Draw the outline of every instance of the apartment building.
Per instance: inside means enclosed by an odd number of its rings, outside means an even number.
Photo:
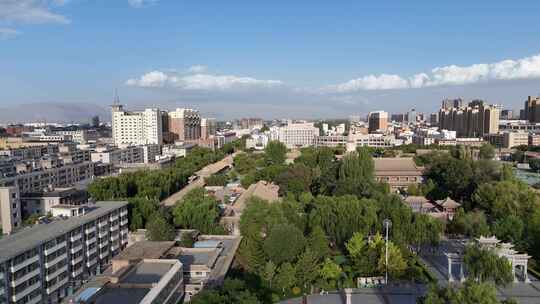
[[[47,189],[46,191],[25,193],[21,195],[20,202],[21,200],[21,213],[25,216],[36,214],[45,215],[52,211],[53,206],[82,206],[87,204],[89,196],[87,191],[74,188],[58,188],[51,191]]]
[[[159,145],[163,143],[162,124],[162,112],[158,109],[155,108],[137,112],[129,112],[124,110],[122,105],[117,103],[112,106],[112,137],[115,145],[134,145],[155,144]]]
[[[500,148],[511,148],[522,145],[529,145],[529,132],[518,131],[514,132],[508,131],[504,131],[506,132],[502,132],[495,134],[491,134],[484,136],[485,140],[495,147]]]
[[[540,123],[540,97],[538,97],[528,96],[527,100],[524,103],[524,111],[523,109],[524,117],[522,118],[532,123]]]
[[[21,208],[20,195],[17,187],[0,187],[0,221],[3,234],[9,234],[16,229],[21,227],[22,221],[21,212]]]
[[[216,135],[216,127],[217,129],[216,120],[213,118],[202,118],[201,121],[201,138],[202,140],[206,140],[210,138],[211,137]]]
[[[176,141],[196,140],[201,138],[201,118],[200,114],[198,110],[183,108],[177,108],[176,110],[168,113],[168,124],[169,122],[168,130],[175,142]]]
[[[481,100],[474,100],[466,106],[450,107],[443,101],[442,109],[439,112],[439,128],[443,129],[456,131],[458,137],[482,137],[488,134],[493,134],[499,132],[499,124],[500,110],[498,106],[488,104]]]
[[[315,137],[319,135],[319,129],[315,127],[313,123],[295,123],[289,122],[285,127],[280,127],[278,131],[278,135],[279,141],[286,145],[288,149],[289,148],[297,148],[310,146],[314,145]]]
[[[51,155],[59,153],[59,146],[56,144],[43,144],[39,145],[15,148],[9,148],[0,150],[0,156],[5,156],[14,159],[23,160],[34,159],[38,159],[46,155]]]
[[[383,111],[373,111],[375,112],[370,112],[368,115],[368,129],[369,133],[378,132],[384,132],[387,130],[388,126],[388,119],[389,117],[387,112]]]
[[[127,202],[100,202],[88,207],[84,215],[65,218],[57,218],[47,223],[37,225],[0,239],[0,276],[5,284],[0,284],[0,303],[59,303],[68,295],[69,291],[80,287],[85,280],[103,271],[110,262],[111,258],[116,255],[127,245],[128,233]]]
[[[54,131],[54,134],[58,135],[69,136],[70,136],[72,141],[78,143],[83,144],[88,142],[89,141],[93,141],[97,140],[98,136],[98,134],[96,130],[90,130],[83,129],[79,130],[66,130]]]
[[[17,186],[22,193],[29,192],[39,192],[51,187],[56,188],[71,186],[82,181],[93,178],[96,174],[95,168],[100,167],[101,173],[106,174],[107,172],[106,168],[103,168],[100,163],[88,162],[83,162],[77,163],[63,165],[53,166],[45,168],[37,169],[31,166],[27,166],[27,171],[18,171],[19,173],[14,176],[11,176],[0,178],[0,186]]]

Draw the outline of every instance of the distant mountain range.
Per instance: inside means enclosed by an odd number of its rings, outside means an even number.
[[[23,122],[38,122],[42,121],[51,122],[62,122],[67,123],[71,122],[84,123],[90,122],[91,118],[96,115],[100,116],[101,121],[110,121],[110,111],[107,106],[91,104],[77,103],[28,103],[26,104],[21,104],[4,106],[0,106],[0,124],[5,124]]]

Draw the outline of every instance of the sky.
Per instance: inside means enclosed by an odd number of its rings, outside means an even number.
[[[46,120],[77,121],[98,113],[106,118],[116,90],[127,109],[192,107],[200,109],[205,115],[223,119],[248,116],[268,118],[334,118],[365,114],[373,110],[385,110],[392,113],[403,112],[411,108],[427,112],[436,112],[443,98],[483,99],[513,109],[521,107],[527,95],[540,95],[540,22],[536,22],[540,4],[537,0],[507,1],[487,0],[421,1],[416,0],[342,1],[258,1],[110,0],[0,0],[0,123],[22,120]]]

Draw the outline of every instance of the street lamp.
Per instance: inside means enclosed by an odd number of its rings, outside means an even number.
[[[383,221],[383,225],[386,230],[385,245],[385,264],[386,268],[385,279],[385,284],[389,285],[388,284],[388,245],[389,229],[392,225],[392,223],[390,219],[384,219]]]

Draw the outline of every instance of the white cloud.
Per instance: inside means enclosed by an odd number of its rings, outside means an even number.
[[[5,40],[13,38],[20,34],[20,32],[14,29],[8,28],[0,28],[0,40]]]
[[[190,67],[189,66],[188,72],[193,73],[202,73],[206,71],[207,69],[207,67],[203,65],[195,65]]]
[[[52,23],[67,24],[71,21],[66,17],[62,15],[51,12],[51,6],[58,5],[63,5],[68,1],[64,0],[55,0],[51,1],[47,0],[0,0],[0,21],[14,23],[37,24]]]
[[[136,8],[141,8],[145,7],[150,6],[158,2],[158,0],[128,0],[128,4],[133,7]]]
[[[160,71],[152,71],[137,78],[133,78],[126,81],[126,85],[151,88],[174,88],[186,90],[220,90],[218,91],[256,88],[269,88],[283,85],[282,81],[276,80],[261,80],[249,77],[241,77],[230,75],[213,75],[200,73],[180,76]]]
[[[322,92],[345,93],[366,90],[382,90],[395,89],[418,88],[449,85],[463,85],[494,80],[503,80],[526,79],[540,78],[540,54],[516,60],[504,60],[499,62],[484,64],[475,64],[468,66],[461,66],[453,65],[433,68],[429,73],[419,73],[407,78],[397,75],[380,74],[379,76],[375,75],[370,75],[355,79],[339,84],[327,86],[321,89]]]

